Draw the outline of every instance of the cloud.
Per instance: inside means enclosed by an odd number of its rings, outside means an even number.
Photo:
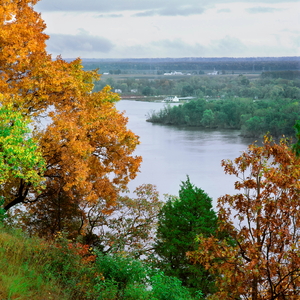
[[[282,32],[287,32],[293,34],[300,34],[300,30],[294,29],[293,30],[285,28],[285,29],[282,30]]]
[[[128,47],[124,46],[116,47],[114,50],[115,57],[130,57],[141,58],[170,57],[174,58],[183,57],[245,57],[250,56],[254,57],[265,56],[284,56],[295,55],[297,48],[299,53],[300,39],[300,35],[293,40],[293,47],[288,46],[276,47],[267,43],[247,45],[237,38],[232,36],[227,36],[223,38],[211,41],[207,44],[194,43],[190,44],[181,39],[169,39],[159,40],[140,45],[136,45]]]
[[[226,8],[224,9],[220,9],[216,12],[221,13],[229,13],[232,11],[230,9]]]
[[[204,54],[206,52],[206,48],[202,45],[198,43],[196,43],[192,45],[183,41],[184,40],[177,38],[179,39],[167,40],[169,39],[161,40],[156,42],[152,42],[151,45],[152,48],[157,48],[157,52],[160,48],[161,49],[165,52],[167,57],[168,56],[175,57],[179,55],[180,57],[184,53],[188,56],[193,56],[196,54],[200,56]]]
[[[252,14],[263,13],[272,13],[272,12],[280,10],[281,9],[278,9],[270,7],[262,7],[258,6],[258,7],[247,8],[246,10],[247,12]]]
[[[200,6],[204,8],[210,6],[222,3],[231,3],[243,2],[249,4],[249,0],[185,0],[184,5],[182,0],[163,1],[159,0],[132,0],[128,1],[122,0],[102,1],[92,0],[87,1],[81,0],[41,0],[36,6],[39,11],[57,11],[61,12],[65,11],[72,12],[97,12],[101,13],[127,11],[129,10],[134,11],[145,11],[143,12],[159,11],[163,12],[167,9],[179,9],[184,6],[188,6],[192,8],[196,8]],[[262,3],[269,4],[282,3],[286,4],[287,0],[251,0],[251,3]],[[300,0],[289,0],[289,2],[297,2]],[[185,15],[188,13],[183,10],[180,12]]]
[[[94,17],[99,18],[119,18],[124,16],[121,14],[101,14]]]
[[[174,40],[166,39],[158,40],[147,43],[128,46],[124,45],[114,48],[115,57],[133,57],[137,58],[154,57],[179,57],[200,56],[204,56],[206,49],[201,45],[197,43],[191,45],[185,42],[181,39],[172,39]]]
[[[89,33],[82,29],[80,29],[79,33],[75,35],[65,34],[50,34],[50,38],[47,43],[47,50],[51,53],[57,55],[63,53],[80,53],[79,56],[83,56],[87,53],[91,52],[92,53],[99,53],[97,52],[105,53],[109,53],[113,49],[114,45],[111,41],[105,38],[97,36],[89,35]]]
[[[293,39],[293,42],[294,46],[298,48],[298,52],[300,55],[300,48],[299,50],[300,46],[300,35],[299,35]]]
[[[40,10],[45,11],[59,11],[88,12],[86,11],[106,13],[104,12],[123,11],[127,10],[136,11],[159,10],[163,10],[166,8],[178,7],[183,6],[181,0],[174,0],[166,2],[159,0],[136,0],[126,1],[122,0],[104,1],[98,1],[70,0],[43,0],[38,3],[36,7]],[[185,5],[190,6],[195,6],[199,5],[199,0],[185,0]],[[202,0],[203,4],[209,3],[209,0]]]
[[[225,38],[217,40],[212,41],[210,45],[209,46],[209,50],[213,55],[220,56],[230,56],[230,57],[238,55],[239,56],[243,54],[247,48],[239,39],[234,37],[226,36]]]
[[[133,15],[133,17],[148,17],[153,16],[158,14],[157,10],[149,10],[141,12],[140,12]]]
[[[168,57],[172,58],[185,57],[230,57],[263,56],[285,56],[294,55],[295,51],[299,52],[300,40],[300,36],[295,36],[292,42],[294,47],[275,47],[267,43],[247,45],[237,38],[232,36],[226,36],[225,38],[214,40],[206,44],[196,43],[189,43],[184,40],[179,38],[175,39],[164,39],[138,44],[128,45],[124,44],[114,45],[109,41],[98,37],[93,37],[89,34],[84,40],[82,31],[81,33],[73,36],[65,35],[56,35],[51,39],[47,50],[54,56],[61,54],[65,58],[81,57],[84,58],[147,58]],[[95,41],[102,41],[96,45]],[[108,42],[108,46],[104,44]]]
[[[187,5],[189,6],[183,6],[175,7],[175,6],[167,8],[160,10],[159,15],[166,16],[186,16],[198,14],[202,14],[205,10],[203,7],[195,6]]]
[[[202,14],[205,10],[203,7],[187,5],[180,5],[182,6],[178,6],[166,7],[161,9],[155,10],[148,10],[134,14],[133,16],[140,17],[145,17],[157,15],[162,16],[186,16],[198,14]]]
[[[202,44],[198,43],[190,44],[181,39],[167,39],[150,42],[146,44],[140,45],[136,45],[128,47],[124,46],[115,48],[116,54],[122,53],[123,57],[134,57],[138,58],[151,57],[198,57],[213,56],[220,57],[227,56],[231,57],[238,56],[244,56],[247,48],[239,39],[233,37],[227,36],[224,38],[219,40],[215,40],[208,44]]]

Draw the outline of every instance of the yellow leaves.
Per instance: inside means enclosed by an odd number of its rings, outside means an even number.
[[[134,178],[139,168],[141,158],[132,155],[138,142],[138,137],[126,128],[127,119],[115,109],[114,103],[119,100],[119,96],[106,87],[98,93],[91,93],[93,86],[93,82],[100,78],[96,71],[84,72],[80,58],[68,63],[59,57],[53,61],[46,51],[44,43],[49,37],[43,32],[45,25],[39,14],[32,9],[37,0],[21,0],[17,1],[0,0],[0,66],[1,70],[0,87],[2,92],[14,97],[4,97],[0,99],[2,105],[12,104],[14,110],[19,110],[22,115],[39,121],[47,116],[50,121],[45,130],[39,130],[37,125],[33,133],[36,138],[33,142],[39,146],[46,161],[47,169],[45,173],[47,185],[46,191],[38,198],[49,197],[47,201],[52,201],[53,195],[60,195],[62,190],[72,201],[96,203],[100,199],[106,199],[108,206],[116,201],[119,190],[124,189],[130,179]],[[36,190],[31,187],[38,177],[34,177],[34,170],[40,169],[27,167],[28,177],[23,177],[31,190],[20,189],[20,181],[9,182],[4,193],[9,196],[7,201],[13,202],[15,198],[25,202],[29,194],[32,201],[36,196]],[[33,159],[23,148],[16,154],[30,162]],[[15,170],[15,174],[20,175],[20,170]],[[25,192],[19,196],[18,191]]]
[[[116,111],[112,103],[103,103],[105,105],[96,107],[90,102],[93,98],[87,97],[81,99],[80,106],[75,104],[78,109],[70,111],[69,107],[65,110],[61,107],[56,111],[51,112],[53,123],[48,127],[42,142],[46,156],[58,156],[57,158],[61,163],[62,171],[61,176],[65,177],[65,189],[69,190],[74,187],[93,202],[96,197],[103,197],[108,199],[113,202],[117,198],[118,186],[122,188],[129,180],[128,175],[134,176],[138,169],[140,158],[134,158],[130,156],[134,149],[138,141],[136,136],[125,128],[126,120],[123,116]],[[110,182],[104,177],[110,173],[114,173],[115,177]],[[110,184],[111,188],[106,188],[101,184],[99,186],[99,180],[106,184]],[[93,178],[94,184],[87,184]],[[86,190],[88,186],[91,190]],[[94,196],[88,196],[89,193]]]

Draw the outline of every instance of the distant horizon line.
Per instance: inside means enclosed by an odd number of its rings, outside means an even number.
[[[145,57],[139,58],[135,57],[131,57],[117,58],[118,57],[112,58],[100,58],[92,57],[94,58],[79,57],[81,56],[75,57],[69,57],[64,59],[77,59],[77,58],[90,60],[99,59],[107,60],[111,59],[115,60],[130,59],[137,59],[135,60],[144,59],[192,59],[226,59],[226,58],[230,59],[234,59],[253,58],[300,58],[300,55],[291,55],[289,56],[245,56],[241,57],[227,56],[220,56],[213,57],[215,56],[208,57],[196,56],[192,56],[172,57]]]

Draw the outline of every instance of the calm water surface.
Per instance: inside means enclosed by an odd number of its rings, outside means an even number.
[[[127,127],[140,137],[140,143],[137,147],[135,154],[143,157],[143,161],[141,167],[141,171],[133,181],[129,185],[130,190],[134,190],[138,186],[144,183],[150,183],[156,185],[160,195],[167,194],[178,195],[178,193],[181,181],[185,181],[187,175],[189,175],[191,182],[206,192],[209,196],[213,198],[215,205],[217,198],[225,194],[230,194],[234,193],[233,184],[235,180],[234,176],[225,174],[221,165],[221,159],[233,159],[239,156],[253,140],[245,139],[239,136],[240,131],[234,130],[207,130],[159,125],[146,122],[146,115],[152,110],[159,110],[164,107],[165,103],[159,103],[125,100],[121,100],[117,105],[117,109],[124,112],[129,119]]]

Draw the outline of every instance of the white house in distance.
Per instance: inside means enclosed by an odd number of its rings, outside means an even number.
[[[122,91],[121,89],[120,89],[115,89],[115,93],[120,93],[121,95]]]
[[[164,99],[163,98],[163,102],[179,102],[179,98],[176,96],[169,96]]]
[[[175,72],[165,73],[163,74],[167,76],[168,74],[169,76],[172,75],[185,75],[181,72],[173,71]]]
[[[215,70],[215,67],[214,70],[214,71],[210,73],[206,73],[209,75],[213,75],[212,76],[218,75],[218,71]]]

